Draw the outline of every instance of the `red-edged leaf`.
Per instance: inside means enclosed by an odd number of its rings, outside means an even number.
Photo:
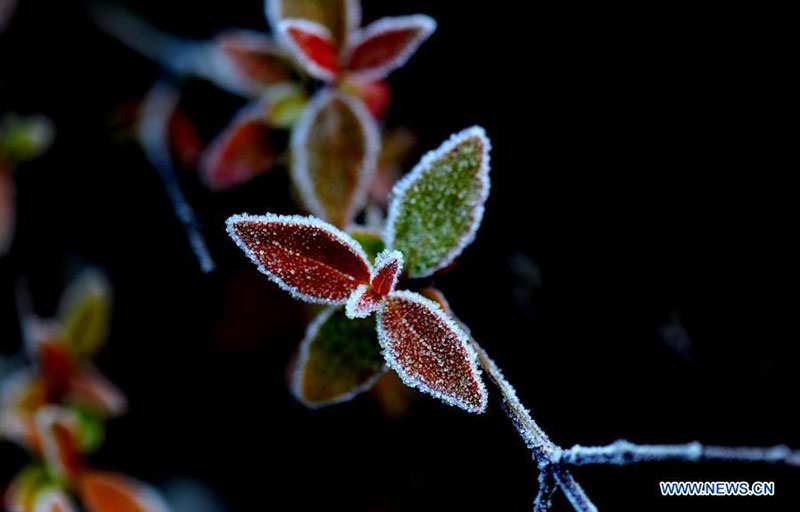
[[[69,497],[65,492],[55,488],[52,488],[43,490],[37,494],[35,503],[32,512],[76,512],[77,510],[72,503]]]
[[[263,33],[250,30],[236,29],[220,33],[213,42],[220,53],[230,66],[231,73],[235,74],[243,89],[254,95],[260,94],[269,85],[285,81],[290,78],[290,58],[279,45]]]
[[[293,159],[292,176],[305,207],[313,214],[340,227],[346,227],[364,206],[368,189],[376,168],[380,142],[378,129],[374,120],[359,99],[340,91],[324,88],[310,102],[292,131],[291,146]]]
[[[395,69],[402,66],[417,49],[423,41],[431,35],[436,27],[436,21],[426,15],[411,15],[413,16],[388,17],[377,20],[360,31],[351,39],[346,66],[348,74],[360,78],[373,80],[383,78]]]
[[[309,325],[299,349],[297,364],[292,379],[292,391],[296,398],[309,407],[316,407],[347,401],[370,387],[385,370],[385,364],[377,338],[374,319],[349,319],[341,309],[330,308],[321,312]]]
[[[247,182],[270,169],[275,162],[276,152],[271,143],[269,125],[255,106],[247,106],[208,147],[202,156],[200,162],[201,179],[209,189],[217,191],[225,190]]]
[[[282,20],[277,27],[282,39],[298,61],[309,74],[321,80],[332,81],[338,76],[340,70],[338,52],[334,41],[328,29],[322,25],[311,21],[300,19]]]
[[[160,496],[150,487],[129,477],[115,473],[96,471],[89,471],[83,477],[80,482],[79,492],[82,502],[89,512],[167,512],[167,508]]]
[[[393,293],[387,297],[378,313],[378,334],[389,366],[396,370],[406,384],[420,389],[448,403],[472,412],[483,412],[486,406],[487,394],[476,365],[476,357],[468,342],[468,337],[456,323],[441,310],[437,304],[414,292],[400,291]]]
[[[350,34],[356,30],[361,24],[361,5],[360,0],[266,0],[265,4],[267,17],[274,31],[277,32],[279,22],[284,19],[302,19],[316,22],[328,28],[339,48],[344,47]]]
[[[184,167],[188,169],[195,169],[200,155],[203,151],[204,145],[203,141],[193,121],[178,107],[177,107],[170,118],[168,126],[169,147],[174,156],[180,163]]]
[[[36,428],[41,441],[43,455],[49,466],[59,477],[71,481],[75,481],[84,468],[84,460],[80,450],[79,421],[74,412],[59,406],[48,405],[39,409],[36,414]]]
[[[369,285],[361,285],[352,293],[347,302],[345,310],[347,317],[352,319],[359,318],[365,318],[378,309],[382,302],[383,296],[377,293]]]
[[[15,197],[13,183],[10,176],[10,172],[4,169],[1,161],[0,164],[0,256],[4,255],[10,248],[15,226]]]
[[[110,382],[96,370],[89,369],[73,377],[69,382],[68,401],[89,407],[104,417],[115,417],[124,413],[127,409],[127,400],[122,391]]]
[[[399,251],[393,250],[385,250],[376,258],[374,266],[375,267],[371,277],[371,285],[375,292],[381,295],[387,295],[395,289],[401,271],[403,266],[403,255]]]
[[[229,218],[227,222],[228,233],[261,271],[296,298],[310,302],[333,304],[344,304],[352,292],[362,284],[368,283],[372,268],[361,246],[348,235],[333,226],[312,217],[268,215],[261,216],[237,215]]]

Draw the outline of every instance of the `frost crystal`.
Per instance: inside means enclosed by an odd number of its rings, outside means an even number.
[[[351,295],[348,299],[346,304],[345,311],[348,318],[365,318],[378,309],[381,305],[383,300],[383,296],[375,291],[373,288],[367,285],[360,285]]]
[[[353,320],[345,316],[343,310],[330,308],[320,313],[308,327],[300,347],[297,365],[292,377],[292,390],[297,399],[307,406],[316,407],[337,403],[349,400],[361,392],[370,388],[385,370],[385,365],[376,335],[374,319],[363,319]]]
[[[331,81],[339,75],[339,67],[338,52],[330,32],[324,25],[303,19],[290,19],[282,21],[278,24],[278,30],[284,43],[290,50],[298,61],[306,70],[309,74],[321,80]]]
[[[378,336],[389,366],[396,370],[406,384],[420,389],[451,404],[472,412],[484,412],[487,401],[487,394],[476,364],[476,356],[468,343],[468,336],[433,302],[416,293],[401,290],[388,296],[378,314]]]
[[[311,213],[340,227],[347,226],[364,205],[369,187],[376,169],[380,142],[378,129],[374,120],[358,98],[336,90],[322,89],[312,99],[294,128],[291,137],[291,146],[293,158],[292,175],[305,206]]]
[[[490,142],[482,128],[472,127],[454,135],[437,149],[426,154],[413,170],[393,187],[384,236],[388,247],[399,250],[404,256],[409,277],[427,277],[450,264],[473,239],[482,219],[485,202],[489,193],[489,158]]]
[[[433,18],[423,15],[410,15],[412,16],[388,17],[377,20],[354,35],[349,44],[346,67],[350,76],[361,79],[374,80],[383,78],[396,68],[401,67],[427,38],[435,31],[436,23]]]
[[[237,215],[229,218],[227,222],[228,233],[259,269],[263,273],[297,298],[310,302],[333,304],[344,304],[353,291],[361,285],[369,282],[371,266],[362,248],[348,235],[329,224],[310,217],[294,216],[283,216],[268,214],[263,216]]]

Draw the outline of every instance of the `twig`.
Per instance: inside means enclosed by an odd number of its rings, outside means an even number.
[[[698,442],[675,445],[637,445],[624,440],[620,440],[606,446],[590,447],[576,445],[562,453],[561,460],[568,465],[582,465],[599,464],[626,465],[636,463],[674,460],[691,462],[708,461],[749,462],[800,466],[800,451],[793,451],[783,444],[769,448],[705,446]]]
[[[534,501],[533,510],[535,512],[546,512],[552,506],[552,496],[556,489],[556,485],[555,480],[551,471],[539,471],[538,483],[539,487],[537,495]]]
[[[178,182],[167,144],[168,136],[167,132],[169,120],[177,105],[180,93],[165,81],[158,81],[149,91],[143,105],[138,130],[138,137],[146,155],[159,174],[177,216],[183,227],[190,245],[204,273],[208,273],[214,270],[215,266],[203,237],[199,230],[193,209],[187,202]]]

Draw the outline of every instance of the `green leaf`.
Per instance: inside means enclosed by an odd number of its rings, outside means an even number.
[[[350,400],[359,393],[370,388],[384,371],[384,363],[377,337],[374,317],[363,319],[348,319],[343,309],[330,308],[319,314],[309,326],[301,346],[296,369],[293,376],[292,389],[298,400],[310,407],[317,407]]]
[[[474,238],[483,216],[484,205],[489,193],[489,158],[490,142],[482,128],[472,127],[454,135],[437,149],[426,154],[413,170],[394,186],[384,236],[387,247],[403,252],[408,273],[411,278],[428,276],[450,264]]]

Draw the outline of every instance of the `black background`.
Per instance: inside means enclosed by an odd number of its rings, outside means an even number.
[[[365,22],[383,15],[424,12],[438,19],[439,30],[391,80],[396,95],[386,123],[411,126],[421,137],[416,157],[467,125],[482,124],[493,141],[492,192],[479,236],[452,271],[438,280],[455,310],[508,375],[541,425],[559,445],[604,444],[619,438],[647,442],[753,445],[800,444],[797,415],[796,238],[796,188],[783,155],[789,140],[786,39],[780,13],[674,6],[623,7],[409,0],[365,3]],[[59,132],[49,154],[18,170],[19,228],[12,255],[0,261],[0,340],[7,355],[19,348],[12,286],[18,275],[29,279],[40,314],[51,313],[64,282],[85,262],[108,269],[117,293],[112,336],[97,365],[127,392],[132,405],[129,415],[112,422],[95,465],[124,471],[157,485],[176,475],[189,475],[214,487],[231,510],[529,510],[536,491],[536,467],[494,397],[487,415],[473,416],[419,396],[405,421],[388,420],[370,397],[314,412],[295,403],[285,388],[285,368],[303,331],[303,309],[254,271],[224,234],[223,219],[234,212],[293,212],[286,174],[279,169],[236,191],[215,196],[203,190],[190,172],[180,176],[220,267],[212,276],[201,275],[156,175],[133,142],[119,138],[111,123],[114,110],[141,97],[158,74],[157,67],[94,29],[81,2],[22,1],[15,19],[0,40],[0,110],[51,115]],[[644,466],[579,468],[574,473],[601,510],[796,510],[800,504],[799,471],[760,465],[670,463]],[[175,0],[168,2],[129,2],[130,7],[166,31],[202,39],[229,25],[266,29],[259,0],[201,3]],[[775,480],[778,496],[771,498],[663,498],[657,495],[660,480]],[[185,108],[211,137],[242,102],[206,84],[194,82],[187,86]],[[0,479],[7,482],[27,456],[5,443],[0,446]],[[674,350],[661,333],[677,316],[691,341],[689,353]],[[523,259],[537,266],[541,279],[521,280],[512,263]],[[558,495],[556,511],[570,508]]]

